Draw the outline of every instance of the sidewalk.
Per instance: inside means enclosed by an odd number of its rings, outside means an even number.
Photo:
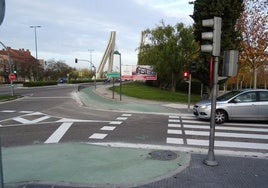
[[[267,187],[268,183],[268,159],[242,157],[223,156],[215,154],[219,165],[214,167],[204,165],[202,161],[206,159],[206,155],[194,153],[183,152],[182,148],[176,147],[171,149],[167,147],[163,150],[153,148],[139,149],[106,147],[84,143],[65,143],[63,144],[44,144],[11,148],[3,148],[3,161],[5,188],[76,188],[80,187],[87,188],[123,188],[127,187],[140,188],[216,188],[250,188],[254,187],[263,188]],[[103,87],[99,86],[96,91],[92,92],[88,87],[78,94],[80,94],[84,104],[91,108],[103,110],[126,111],[133,111],[137,113],[155,113],[178,114],[193,115],[187,109],[187,105],[176,103],[169,103],[143,100],[122,96],[122,101],[118,100],[119,96],[115,94],[115,99],[112,99],[112,92],[106,89],[111,86]]]
[[[108,89],[113,86],[109,84],[110,85],[98,86],[95,91],[95,88],[91,87],[86,88],[80,91],[79,94],[83,103],[87,106],[91,108],[98,109],[113,111],[125,111],[142,113],[167,114],[183,114],[192,115],[192,107],[191,105],[188,112],[188,105],[186,104],[157,101],[138,99],[131,97],[125,96],[121,96],[121,102],[120,97],[118,93],[114,92]]]

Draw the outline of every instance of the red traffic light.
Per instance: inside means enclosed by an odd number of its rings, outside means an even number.
[[[186,71],[183,72],[183,77],[186,78],[189,76],[189,73]]]

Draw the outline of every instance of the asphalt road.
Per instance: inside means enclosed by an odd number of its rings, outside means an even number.
[[[178,147],[190,151],[198,152],[207,151],[209,126],[209,122],[196,120],[193,116],[189,115],[148,114],[129,112],[104,111],[84,106],[76,100],[72,93],[76,93],[78,85],[71,85],[64,84],[56,86],[35,88],[15,88],[15,92],[25,96],[17,100],[6,102],[0,104],[0,120],[2,145],[6,147],[11,146],[29,145],[40,143],[79,142],[99,143],[118,146],[134,147],[138,144],[149,145],[158,145],[162,147]],[[216,138],[215,148],[224,154],[229,153],[249,152],[253,155],[268,154],[268,127],[265,123],[247,122],[230,122],[216,127]],[[0,91],[6,91],[10,88],[1,86]]]

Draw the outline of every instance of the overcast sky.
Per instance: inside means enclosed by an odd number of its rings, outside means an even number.
[[[5,0],[6,4],[6,12],[4,20],[0,28],[0,41],[6,45],[15,49],[29,49],[35,58],[35,52],[34,29],[30,28],[31,25],[40,25],[42,28],[37,28],[38,58],[46,60],[53,59],[57,61],[64,60],[69,66],[80,68],[89,66],[87,62],[74,63],[75,58],[90,60],[90,50],[94,50],[92,54],[93,63],[98,66],[103,55],[109,39],[111,31],[116,31],[116,50],[120,51],[122,55],[122,64],[127,65],[135,65],[137,62],[137,51],[135,51],[139,46],[141,30],[156,28],[162,19],[166,24],[174,25],[177,23],[182,22],[188,25],[192,25],[193,21],[189,16],[193,13],[193,5],[188,4],[189,0]]]

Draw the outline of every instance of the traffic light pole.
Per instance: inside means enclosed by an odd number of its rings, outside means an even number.
[[[77,61],[82,61],[89,62],[92,68],[93,66],[94,70],[94,78],[95,76],[94,81],[94,86],[96,91],[96,68],[92,62],[92,59],[91,61],[87,60],[83,60],[75,58],[75,63],[79,62]]]
[[[216,106],[217,91],[218,75],[218,65],[219,57],[215,57],[213,69],[213,74],[212,93],[211,110],[210,127],[209,146],[209,148],[207,157],[208,158],[203,161],[204,163],[205,164],[209,166],[217,166],[218,164],[218,163],[215,159],[214,151],[215,133],[215,124]]]
[[[211,106],[210,123],[209,149],[207,157],[208,158],[203,161],[206,165],[210,166],[214,166],[218,165],[218,163],[215,159],[214,151],[215,133],[215,126],[216,104],[217,91],[218,77],[218,70],[219,58],[221,54],[221,32],[222,18],[220,17],[215,17],[212,19],[208,19],[202,20],[202,26],[205,27],[209,27],[213,29],[213,31],[211,32],[202,32],[201,36],[203,40],[208,40],[212,42],[213,43],[209,44],[201,45],[201,51],[210,53],[214,57],[213,70],[212,92]]]
[[[191,72],[189,75],[188,89],[188,112],[190,112],[190,108],[191,96],[191,81],[192,83]]]

